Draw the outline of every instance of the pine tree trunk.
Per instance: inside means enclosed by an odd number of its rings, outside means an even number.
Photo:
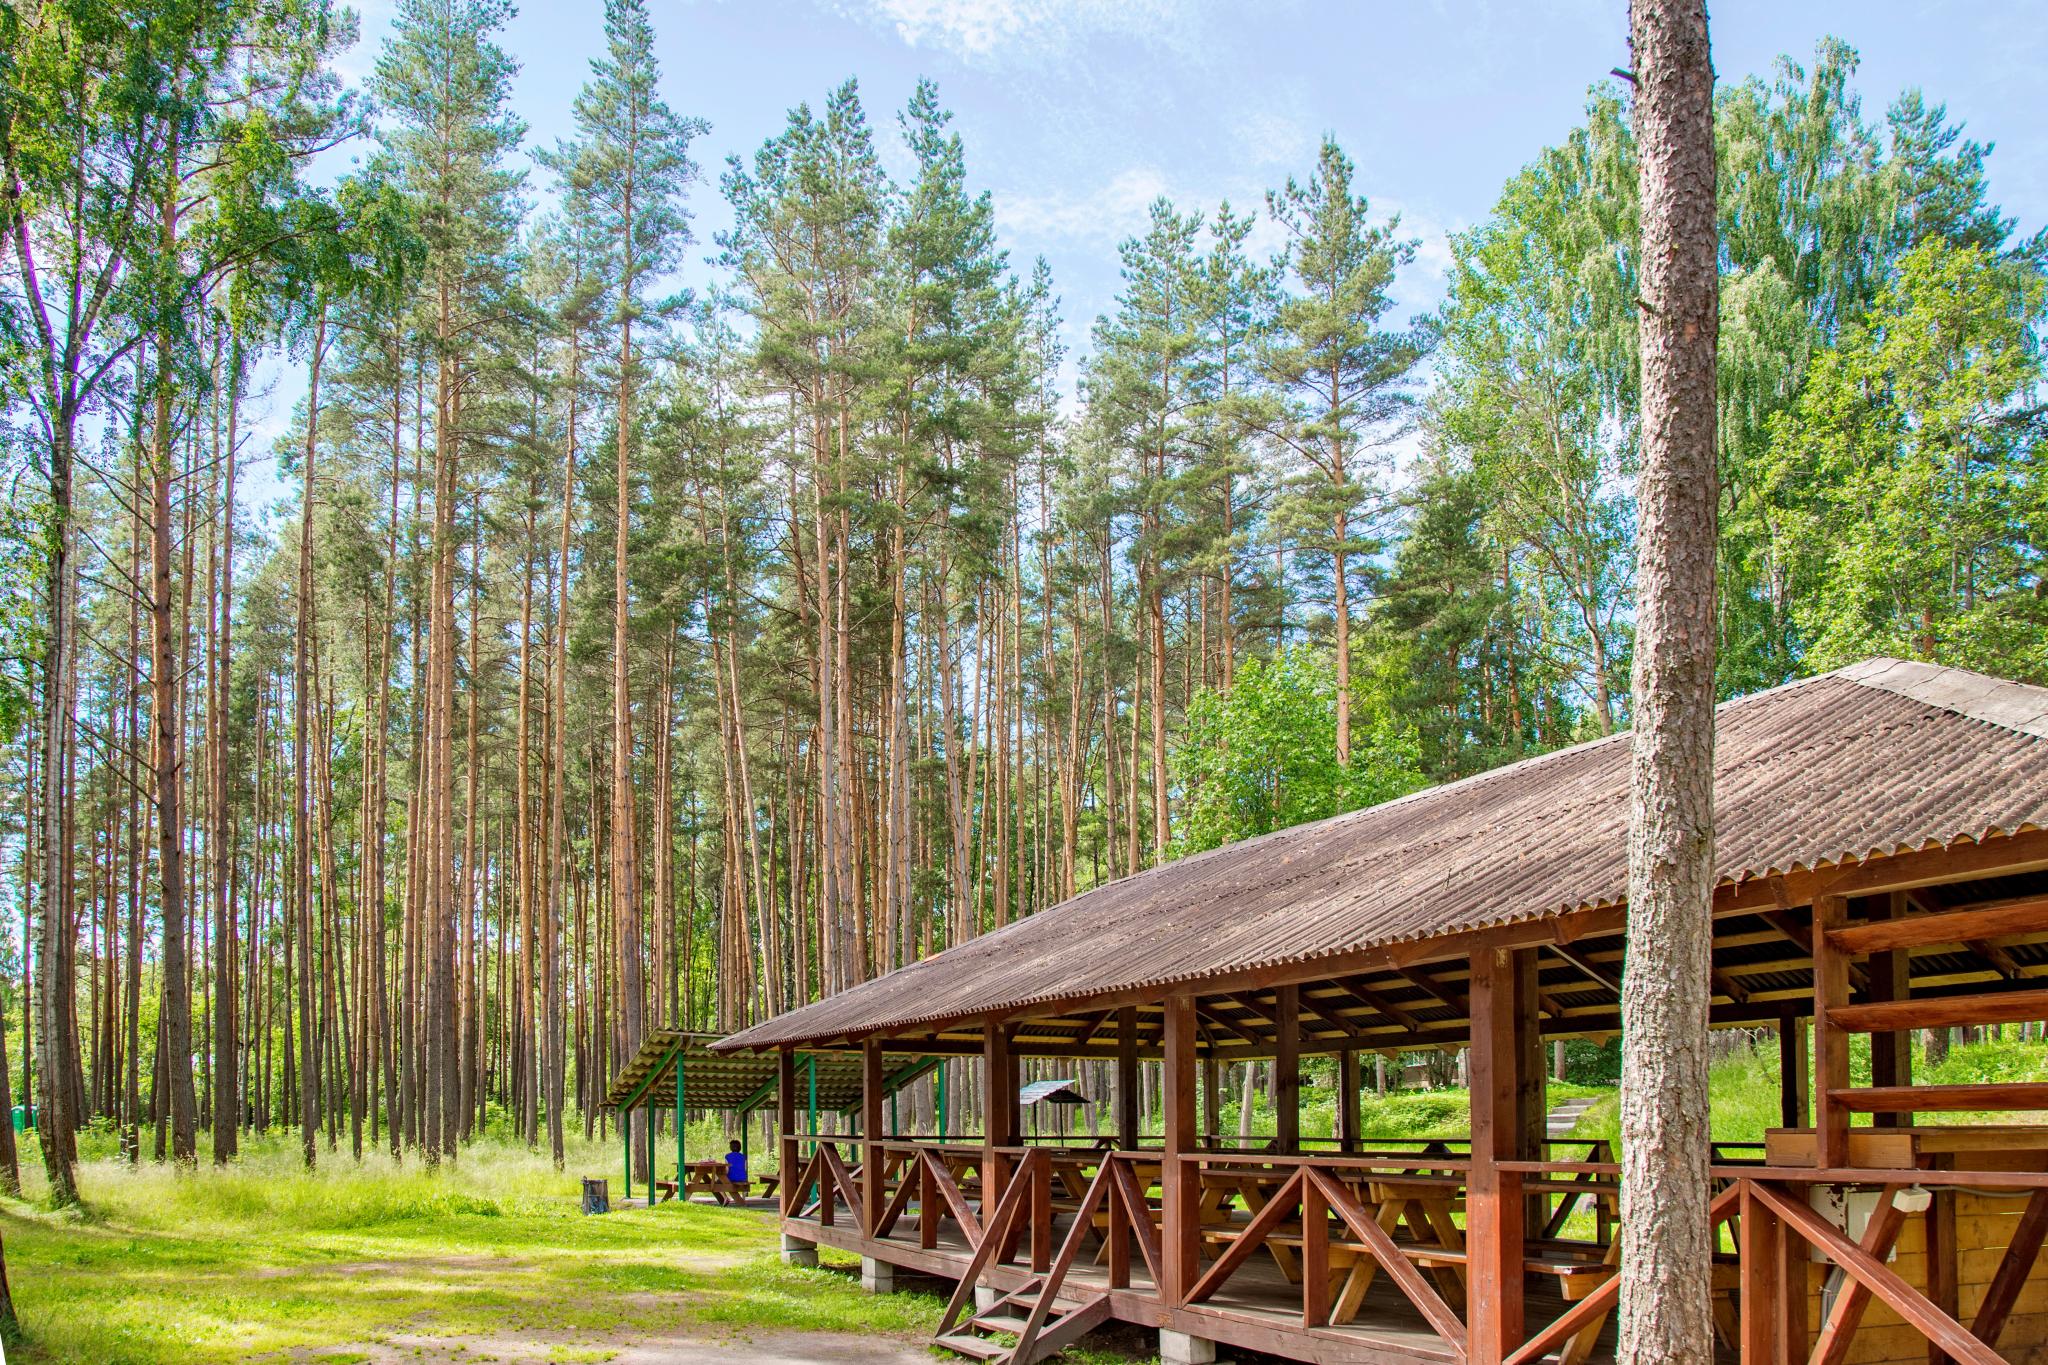
[[[1717,249],[1711,67],[1704,0],[1633,0],[1631,10],[1642,209],[1642,443],[1629,896],[1629,944],[1623,982],[1622,1227],[1619,1357],[1632,1362],[1712,1360],[1710,1298],[1712,1234],[1707,1221],[1709,1144],[1707,1091],[1710,919],[1713,884],[1713,759],[1715,647]]]

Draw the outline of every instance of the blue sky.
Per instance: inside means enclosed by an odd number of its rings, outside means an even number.
[[[934,78],[965,139],[974,183],[993,192],[1003,238],[1020,272],[1039,254],[1050,260],[1075,345],[1117,293],[1116,242],[1140,228],[1149,202],[1163,192],[1185,207],[1260,206],[1264,190],[1308,169],[1319,137],[1331,132],[1359,165],[1358,186],[1423,242],[1399,295],[1407,312],[1427,308],[1439,298],[1447,234],[1483,218],[1505,178],[1575,125],[1589,85],[1627,61],[1625,0],[1491,0],[1402,4],[1293,0],[652,0],[667,98],[678,111],[708,118],[712,131],[697,147],[706,174],[693,199],[700,239],[688,275],[706,280],[711,234],[727,221],[716,179],[728,155],[747,155],[781,126],[788,109],[856,76],[893,168],[902,169],[893,120],[920,74]],[[1995,195],[2028,232],[2048,221],[2048,98],[2039,73],[2048,66],[2048,14],[2037,0],[1823,3],[1729,0],[1712,8],[1716,69],[1724,83],[1765,71],[1781,52],[1803,59],[1822,35],[1843,36],[1863,55],[1858,85],[1873,121],[1898,91],[1916,84],[1997,149],[1990,164]],[[571,132],[570,104],[603,40],[600,3],[527,2],[503,38],[521,64],[514,102],[529,123],[529,145],[550,145]],[[361,3],[362,43],[342,63],[352,79],[365,77],[390,20],[389,0]],[[285,374],[270,403],[282,412],[298,387]]]

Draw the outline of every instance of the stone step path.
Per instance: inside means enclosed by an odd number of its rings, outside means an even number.
[[[1579,1097],[1564,1101],[1548,1112],[1546,1119],[1546,1137],[1555,1140],[1569,1137],[1582,1116],[1594,1105],[1595,1101],[1592,1097]]]

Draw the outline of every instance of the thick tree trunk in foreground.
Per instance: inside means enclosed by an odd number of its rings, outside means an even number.
[[[1642,454],[1629,898],[1630,920],[1623,998],[1621,1361],[1707,1361],[1711,1359],[1708,1106],[1709,909],[1713,882],[1713,752],[1715,645],[1717,260],[1711,66],[1704,0],[1633,0],[1631,9],[1642,208]]]

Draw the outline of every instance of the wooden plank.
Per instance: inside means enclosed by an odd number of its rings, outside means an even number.
[[[2027,1082],[1905,1086],[1877,1086],[1839,1091],[1835,1101],[1851,1111],[1888,1115],[1926,1111],[2030,1111],[2048,1109],[2048,1084]]]
[[[1985,1292],[1971,1326],[1972,1334],[1989,1347],[1995,1348],[2012,1311],[2028,1281],[2048,1230],[2048,1189],[2034,1191],[2018,1220],[1999,1266]]]
[[[1998,991],[1982,994],[1918,998],[1902,1001],[1845,1005],[1833,1012],[1837,1026],[1847,1032],[1873,1033],[1918,1028],[1954,1027],[2048,1019],[2048,989]]]
[[[1829,1259],[1868,1287],[1937,1348],[1968,1365],[2004,1365],[2000,1357],[1961,1326],[1955,1319],[1799,1200],[1783,1196],[1769,1186],[1758,1182],[1754,1187],[1757,1197],[1763,1200],[1797,1232],[1825,1252]]]
[[[1993,939],[2010,935],[2048,931],[2048,895],[2036,895],[1925,914],[1881,919],[1841,927],[1830,932],[1830,941],[1844,952],[1858,954],[1947,943],[1961,944],[1973,939]]]

